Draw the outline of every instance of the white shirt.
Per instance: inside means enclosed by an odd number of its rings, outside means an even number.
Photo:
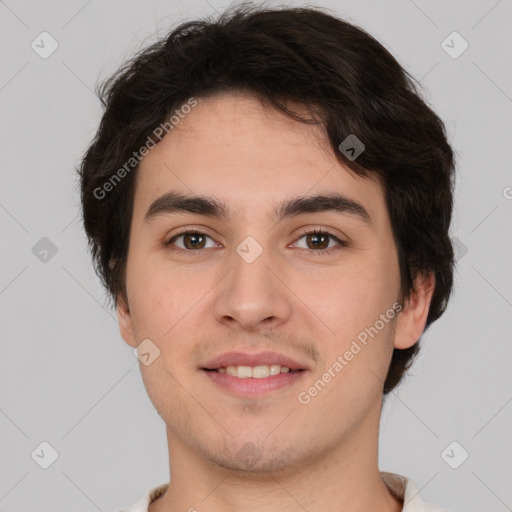
[[[438,507],[430,503],[423,501],[416,486],[412,481],[405,477],[397,474],[386,472],[380,472],[382,478],[391,493],[398,499],[404,502],[402,512],[451,512],[447,509]],[[170,484],[166,483],[152,488],[147,492],[134,504],[120,511],[121,512],[148,512],[149,504],[165,493]]]

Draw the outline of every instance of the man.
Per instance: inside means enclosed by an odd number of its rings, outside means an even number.
[[[130,61],[102,87],[105,110],[100,128],[80,167],[84,224],[98,273],[116,305],[122,338],[137,351],[146,391],[166,425],[171,481],[150,489],[128,512],[227,511],[428,511],[442,510],[422,501],[415,484],[403,476],[378,471],[378,433],[383,398],[396,387],[416,354],[422,332],[444,312],[452,288],[453,252],[448,233],[452,209],[454,158],[440,119],[420,98],[405,71],[378,42],[362,30],[315,8],[265,9],[243,5],[212,21],[185,23]]]

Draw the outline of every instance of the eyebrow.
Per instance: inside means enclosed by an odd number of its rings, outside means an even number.
[[[348,197],[338,193],[311,196],[301,196],[289,199],[279,205],[274,212],[274,217],[278,223],[284,219],[306,213],[312,213],[332,211],[357,217],[366,224],[372,225],[372,219],[362,204]],[[185,195],[181,193],[172,191],[157,198],[149,207],[144,217],[144,224],[148,224],[157,217],[181,212],[197,214],[220,219],[226,222],[230,220],[232,215],[225,202],[209,196],[199,195]]]

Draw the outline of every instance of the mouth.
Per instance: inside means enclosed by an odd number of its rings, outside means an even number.
[[[240,379],[252,378],[261,379],[282,374],[292,373],[306,371],[303,369],[297,369],[293,370],[286,366],[282,366],[277,364],[273,365],[244,366],[245,365],[230,365],[226,367],[221,367],[214,369],[203,368],[204,371],[222,373],[224,373],[230,376]]]
[[[256,354],[240,352],[228,352],[217,356],[204,364],[202,369],[221,371],[225,369],[227,373],[232,372],[236,369],[236,373],[231,374],[238,377],[239,371],[241,368],[240,377],[242,378],[255,376],[257,378],[264,377],[281,373],[287,373],[292,371],[309,369],[305,363],[301,363],[290,357],[274,352],[267,351]],[[256,370],[255,375],[249,374],[247,368],[251,368],[252,371]],[[268,373],[263,373],[268,370]]]
[[[258,354],[247,354],[236,352],[232,352],[221,355],[205,364],[200,370],[212,382],[218,387],[232,395],[243,397],[263,395],[276,390],[289,387],[302,379],[309,370],[305,365],[283,355],[272,352],[266,352]]]

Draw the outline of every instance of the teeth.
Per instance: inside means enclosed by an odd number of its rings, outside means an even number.
[[[239,366],[236,368],[237,372],[236,376],[239,378],[247,378],[252,377],[252,369],[251,367],[243,366]]]
[[[262,365],[253,367],[247,366],[236,366],[232,365],[225,368],[220,368],[216,371],[220,373],[226,373],[231,376],[239,378],[264,378],[270,376],[277,375],[280,373],[286,373],[290,372],[290,368],[278,365]]]

